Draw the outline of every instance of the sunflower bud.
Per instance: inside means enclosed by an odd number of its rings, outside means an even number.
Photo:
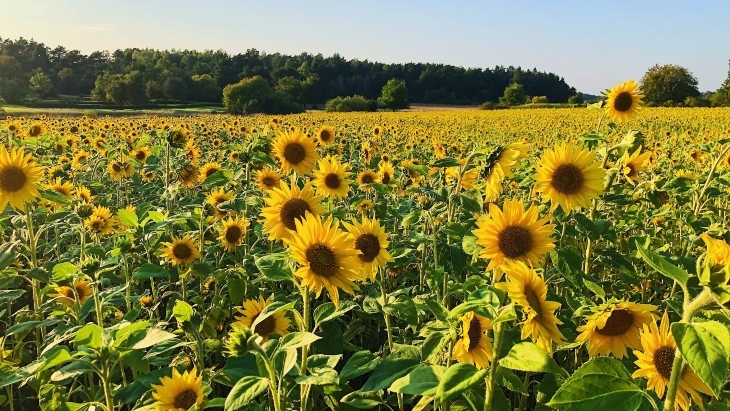
[[[80,269],[82,273],[90,277],[94,278],[96,273],[99,271],[101,264],[100,260],[92,256],[89,256],[83,259],[80,263]]]
[[[234,328],[229,334],[225,345],[227,349],[227,353],[231,356],[242,356],[251,351],[257,351],[258,345],[256,341],[260,337],[257,335],[252,333],[249,329],[243,328]]]
[[[76,206],[75,211],[79,216],[79,217],[84,218],[84,219],[89,217],[93,214],[94,210],[94,206],[91,204],[85,203],[81,203]]]
[[[134,244],[127,238],[125,237],[121,237],[116,241],[115,246],[115,247],[119,248],[122,253],[125,254],[130,252],[134,248]]]

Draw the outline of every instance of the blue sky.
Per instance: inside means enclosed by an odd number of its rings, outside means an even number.
[[[222,49],[234,54],[252,48],[271,53],[297,54],[302,52],[319,53],[388,63],[431,62],[470,67],[517,66],[555,72],[580,91],[595,94],[619,82],[633,78],[638,80],[652,64],[674,63],[687,67],[698,78],[700,91],[715,90],[727,76],[730,53],[730,0],[662,1],[555,1],[551,0],[495,1],[353,1],[341,0],[303,1],[117,0],[0,0],[0,8],[3,12],[0,38],[32,38],[52,47],[59,45],[85,52],[131,47],[169,49]]]

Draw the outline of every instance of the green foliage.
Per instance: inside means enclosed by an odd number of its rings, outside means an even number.
[[[188,93],[188,89],[186,84],[181,78],[177,77],[171,77],[167,78],[163,84],[163,91],[164,95],[167,99],[176,100],[186,100]]]
[[[302,112],[302,107],[291,101],[283,92],[275,92],[264,78],[260,76],[253,77],[244,79],[237,83],[225,87],[223,91],[223,102],[228,112],[232,114],[249,114],[258,113],[281,114],[288,114]]]
[[[102,101],[108,101],[120,106],[127,104],[135,105],[144,102],[146,99],[145,85],[141,75],[138,71],[134,71],[127,74],[107,74],[99,76],[96,81],[94,89],[92,91],[92,97]]]
[[[531,100],[532,103],[535,104],[545,104],[549,103],[549,101],[547,97],[545,96],[533,96]]]
[[[371,112],[377,110],[378,103],[375,101],[366,99],[362,96],[356,95],[355,96],[345,97],[337,97],[327,102],[325,106],[325,112]]]
[[[221,89],[214,78],[209,74],[204,74],[202,75],[193,75],[192,80],[195,94],[197,95],[198,99],[209,102],[213,102],[220,101],[221,97]]]
[[[574,95],[570,97],[569,97],[567,102],[570,104],[583,104],[584,102],[583,94],[579,92]]]
[[[35,74],[29,79],[29,85],[30,89],[36,92],[41,96],[45,96],[49,94],[49,93],[53,87],[53,85],[48,75],[40,71]]]
[[[405,109],[409,107],[408,98],[408,90],[405,81],[394,78],[386,83],[381,92],[381,97],[377,100],[381,106],[387,109],[396,110]]]
[[[688,97],[698,97],[700,93],[697,87],[698,83],[693,74],[687,69],[677,65],[668,64],[666,65],[657,65],[653,66],[646,72],[641,81],[641,89],[645,96],[646,101],[655,103],[661,105],[673,106],[685,101]]]
[[[290,76],[280,78],[274,90],[281,92],[287,96],[291,101],[300,104],[304,104],[305,100],[305,87],[302,81]]]
[[[513,83],[508,86],[505,89],[502,96],[499,99],[500,104],[507,106],[515,106],[525,104],[527,100],[527,96],[523,85],[518,83]]]

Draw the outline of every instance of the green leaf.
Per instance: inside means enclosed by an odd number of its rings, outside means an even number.
[[[517,344],[512,347],[507,355],[499,361],[500,365],[506,368],[519,371],[527,371],[537,373],[550,373],[562,375],[567,377],[568,373],[558,365],[550,355],[533,343],[529,342],[523,342]]]
[[[250,403],[253,399],[264,392],[269,387],[269,383],[268,379],[255,376],[245,376],[239,380],[229,393],[225,401],[225,411],[234,411],[239,410]]]
[[[433,163],[432,167],[455,167],[460,166],[460,162],[457,159],[448,157],[450,158],[444,158],[437,160]]]
[[[57,264],[53,267],[52,271],[55,281],[62,281],[74,275],[78,272],[78,267],[70,262],[64,262]]]
[[[138,217],[135,212],[128,210],[124,209],[120,209],[117,214],[118,214],[119,220],[122,224],[128,227],[137,227],[139,223]]]
[[[228,279],[228,294],[231,302],[235,305],[240,305],[245,297],[245,293],[247,288],[248,281],[247,279],[233,278]]]
[[[133,277],[137,279],[142,278],[165,278],[170,277],[169,271],[159,265],[148,263],[143,264],[134,271]]]
[[[288,264],[290,257],[288,252],[267,254],[261,257],[255,257],[255,264],[261,273],[268,279],[274,281],[291,281],[293,278],[293,274],[291,268]]]
[[[360,409],[370,409],[382,404],[381,393],[376,391],[370,392],[354,391],[342,397],[341,402],[355,408]]]
[[[447,308],[445,307],[439,302],[434,299],[429,298],[423,301],[427,306],[431,312],[435,315],[438,320],[442,321],[446,321],[448,317],[449,312]]]
[[[179,323],[182,323],[190,320],[194,313],[193,308],[187,302],[180,300],[176,300],[175,305],[173,308],[173,315]]]
[[[130,349],[142,349],[150,347],[171,339],[175,338],[175,334],[163,330],[159,328],[151,327],[136,331],[130,335],[130,336],[127,340],[128,347],[131,343]]]
[[[259,314],[253,322],[250,329],[255,330],[257,325],[268,318],[272,315],[278,312],[293,309],[295,302],[291,302],[287,303],[279,301],[275,301],[265,307]]]
[[[676,323],[671,325],[671,331],[680,352],[690,366],[708,386],[716,396],[720,395],[724,383],[728,376],[728,357],[730,357],[730,333],[727,327],[716,321],[688,324]]]
[[[406,164],[404,167],[409,170],[415,172],[420,175],[424,175],[428,173],[428,167],[424,165]]]
[[[417,358],[411,358],[405,357],[397,358],[387,357],[376,367],[373,373],[365,383],[360,391],[376,391],[386,389],[391,386],[394,381],[406,375],[419,364],[420,360]]]
[[[57,203],[66,205],[70,205],[71,201],[62,194],[54,190],[40,190],[41,197],[47,200]]]
[[[435,395],[440,380],[443,378],[446,368],[439,365],[428,365],[422,364],[413,369],[409,374],[397,380],[390,386],[389,391],[413,395]]]
[[[637,241],[636,246],[638,254],[644,259],[646,263],[660,273],[669,278],[678,282],[683,288],[686,287],[689,275],[686,271],[674,265],[667,261],[659,255],[646,249]]]
[[[381,360],[381,358],[368,351],[359,351],[351,356],[340,373],[340,379],[343,381],[347,381],[367,373],[371,371],[377,367]]]
[[[314,310],[315,328],[316,328],[323,323],[336,319],[353,309],[358,307],[356,302],[348,300],[340,302],[339,306],[335,306],[331,301],[320,305]]]
[[[435,395],[435,404],[442,404],[455,398],[461,395],[474,386],[482,382],[485,378],[487,374],[487,370],[478,370],[474,365],[467,363],[458,363],[447,368],[437,388]]]
[[[102,345],[102,336],[103,332],[102,328],[95,324],[88,324],[80,329],[77,333],[73,343],[78,347],[81,346],[85,346],[91,348],[99,349]]]
[[[578,369],[569,379],[565,381],[547,405],[561,411],[636,411],[641,407],[644,395],[644,391],[634,383],[629,373],[619,360],[607,357],[598,357],[588,362]]]
[[[282,351],[298,348],[303,346],[308,345],[322,338],[312,333],[304,332],[293,332],[295,333],[290,333],[284,336],[280,339],[280,343],[279,350]]]
[[[480,315],[485,316],[489,318],[494,318],[495,314],[492,306],[488,300],[484,299],[482,300],[478,300],[468,301],[461,304],[451,310],[448,316],[448,320],[454,320],[458,319],[465,314],[472,311]]]
[[[333,368],[327,367],[323,367],[305,376],[301,376],[296,378],[296,382],[299,384],[316,385],[331,385],[329,384],[339,385],[339,377],[337,372]]]

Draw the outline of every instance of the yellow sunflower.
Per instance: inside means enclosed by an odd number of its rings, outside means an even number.
[[[636,349],[633,352],[637,359],[634,363],[640,368],[632,374],[632,378],[648,378],[647,388],[655,391],[659,397],[663,397],[670,380],[676,351],[676,343],[669,331],[670,327],[668,315],[664,313],[659,329],[654,321],[643,325],[640,338],[643,351]],[[702,409],[703,401],[698,391],[709,395],[713,395],[711,390],[688,364],[684,364],[675,403],[675,410],[690,411],[690,396],[695,404],[699,404]]]
[[[245,219],[232,219],[230,218],[222,222],[219,239],[226,250],[230,252],[235,251],[236,247],[242,244],[245,237],[246,231],[249,225],[249,221]]]
[[[346,163],[342,165],[335,157],[329,156],[322,159],[318,162],[318,169],[314,169],[314,178],[313,183],[317,190],[317,194],[334,198],[341,198],[347,196],[349,189],[349,185],[353,182],[347,178],[353,173],[348,172],[350,165]]]
[[[146,147],[139,147],[133,151],[132,156],[139,162],[144,164],[147,160],[151,154],[151,151]]]
[[[638,174],[646,169],[652,154],[651,152],[646,152],[640,155],[642,148],[641,146],[632,154],[630,156],[628,151],[625,152],[621,160],[622,166],[621,173],[627,181],[633,185],[640,180]]]
[[[265,191],[268,191],[281,186],[281,175],[267,167],[259,171],[256,176],[256,181],[257,185]]]
[[[114,219],[109,208],[101,206],[96,206],[92,214],[86,219],[84,223],[91,233],[100,236],[108,235],[114,231]]]
[[[196,165],[192,164],[186,164],[178,173],[178,179],[183,187],[191,188],[196,184],[199,178],[200,174],[200,169]]]
[[[469,363],[475,365],[478,369],[483,369],[487,368],[493,357],[493,353],[491,339],[487,334],[488,330],[492,327],[492,321],[473,312],[469,312],[461,318],[462,326],[462,337],[454,344],[453,357],[460,362]]]
[[[632,79],[627,82],[621,83],[609,90],[606,94],[607,98],[606,103],[606,112],[614,121],[627,121],[640,110],[643,105],[643,94],[639,89],[639,85]]]
[[[13,208],[22,209],[25,203],[30,202],[39,196],[39,183],[43,174],[43,168],[37,165],[34,159],[30,154],[26,155],[22,149],[18,148],[8,152],[3,144],[0,148],[0,213],[9,203]]]
[[[195,366],[191,371],[186,371],[181,374],[174,367],[172,370],[172,377],[160,377],[160,385],[154,384],[150,385],[153,389],[152,396],[157,401],[153,404],[156,409],[162,411],[186,411],[194,405],[201,409],[205,396],[202,381],[202,375],[199,375]]]
[[[199,179],[201,183],[205,181],[209,177],[222,169],[222,167],[219,163],[213,162],[212,163],[208,163],[204,165],[201,169]]]
[[[219,205],[225,202],[230,201],[236,197],[232,191],[227,191],[223,188],[218,188],[211,191],[206,197],[206,202],[213,207],[214,210],[217,210]]]
[[[362,213],[364,213],[374,208],[374,203],[370,200],[366,199],[364,200],[363,200],[356,206],[358,210]]]
[[[586,317],[587,323],[576,330],[581,333],[576,339],[577,342],[588,342],[588,353],[591,357],[599,355],[605,356],[611,354],[620,359],[627,355],[627,347],[637,349],[641,346],[640,333],[641,327],[654,321],[652,312],[658,308],[654,305],[638,304],[619,300],[614,299],[594,308],[592,314]]]
[[[560,345],[566,340],[556,325],[563,324],[554,314],[562,304],[547,300],[547,287],[543,278],[522,262],[508,264],[505,268],[508,281],[496,285],[507,292],[511,300],[522,308],[526,318],[523,324],[521,338],[525,339],[529,336],[533,342],[548,353],[552,352],[552,342]]]
[[[48,187],[49,189],[57,192],[65,197],[65,198],[70,199],[72,198],[72,194],[74,187],[72,183],[62,181],[61,178],[56,178]]]
[[[711,238],[707,233],[704,233],[700,236],[704,242],[707,248],[707,255],[712,264],[726,266],[730,265],[730,245],[724,241]]]
[[[73,307],[77,303],[81,305],[94,293],[89,280],[75,278],[72,283],[72,286],[63,286],[55,287],[54,290],[57,293],[51,296],[56,297],[58,302],[69,307]]]
[[[291,237],[283,239],[290,249],[292,257],[300,266],[294,274],[301,279],[301,285],[316,293],[316,297],[319,297],[323,289],[326,289],[330,298],[336,306],[339,302],[339,288],[352,296],[358,287],[354,282],[362,280],[358,272],[360,265],[354,240],[351,235],[337,228],[331,217],[324,221],[318,216],[307,213],[303,220],[296,220],[296,230],[291,232]]]
[[[335,138],[335,132],[333,128],[324,124],[317,132],[317,137],[321,144],[326,146],[333,142]]]
[[[390,184],[391,180],[393,179],[395,174],[395,170],[393,166],[389,161],[385,159],[385,155],[384,155],[379,165],[378,176],[379,181],[383,184],[386,185]]]
[[[290,180],[291,187],[283,183],[280,187],[269,191],[269,197],[264,199],[267,207],[262,208],[261,216],[264,218],[263,233],[267,235],[271,241],[281,240],[290,236],[293,230],[296,230],[296,221],[304,218],[307,212],[316,215],[322,214],[326,211],[320,203],[322,196],[315,196],[313,185],[309,182],[301,189],[298,187],[294,178]]]
[[[165,247],[162,253],[162,257],[169,259],[173,265],[181,265],[185,266],[202,257],[200,253],[197,241],[188,234],[181,238],[172,237],[172,242],[164,242],[162,243]]]
[[[274,334],[281,336],[285,335],[289,333],[290,320],[286,318],[284,311],[280,311],[271,315],[256,325],[252,332],[264,338],[261,343],[268,341],[269,335]],[[243,316],[236,316],[237,322],[232,323],[232,327],[251,329],[254,322],[264,309],[272,303],[273,299],[273,294],[266,301],[261,296],[256,300],[245,300],[243,303],[243,308],[237,308],[238,312]]]
[[[343,223],[348,232],[355,238],[355,242],[354,246],[358,252],[358,257],[361,263],[363,278],[369,277],[374,283],[378,267],[384,267],[386,263],[394,261],[392,257],[387,250],[389,243],[385,230],[376,219],[370,220],[363,215],[362,222],[353,221],[353,224]]]
[[[80,171],[84,171],[88,170],[89,166],[87,162],[90,156],[90,154],[84,150],[78,150],[74,155],[72,163],[72,167],[76,170]]]
[[[551,212],[559,206],[567,213],[571,211],[589,207],[591,200],[598,197],[604,190],[604,181],[605,171],[595,159],[595,153],[569,143],[563,143],[553,150],[549,150],[544,153],[537,168],[537,173],[534,177],[537,185],[536,190],[542,194],[543,202],[551,201]]]
[[[492,203],[489,207],[489,214],[484,216],[476,222],[478,229],[472,231],[477,238],[477,243],[483,247],[479,257],[490,260],[487,270],[501,267],[504,263],[520,261],[532,265],[538,265],[541,258],[555,247],[551,235],[555,226],[549,223],[549,217],[539,219],[537,206],[533,205],[526,210],[521,202],[516,199],[506,200],[502,209]]]
[[[73,191],[75,191],[75,195],[81,200],[86,203],[92,203],[93,199],[91,192],[87,187],[83,186],[79,186]]]
[[[378,183],[378,174],[371,170],[367,169],[359,173],[357,177],[358,184],[362,190],[367,191],[371,190],[374,183]]]
[[[506,146],[497,146],[487,158],[486,165],[482,174],[485,178],[486,182],[485,202],[495,202],[499,197],[503,190],[502,182],[507,178],[513,178],[512,170],[518,165],[518,160],[526,156],[529,146],[524,143],[519,142],[507,144]]]
[[[476,181],[479,175],[479,170],[476,168],[472,168],[463,172],[463,176],[461,177],[460,188],[464,190],[470,190],[473,188]],[[445,174],[446,183],[450,185],[455,185],[459,179],[459,176],[461,172],[466,160],[460,160],[461,166],[451,167],[447,167]]]
[[[107,171],[108,171],[112,180],[118,181],[124,178],[129,177],[133,174],[134,170],[133,165],[129,162],[120,160],[114,160],[110,161],[107,167]]]
[[[36,122],[27,127],[25,131],[25,136],[33,138],[41,136],[47,134],[47,128],[44,123],[40,122]]]
[[[277,130],[277,136],[272,142],[272,151],[281,163],[281,167],[287,175],[293,170],[296,174],[303,175],[309,173],[314,167],[316,162],[319,158],[314,141],[305,136],[299,129],[288,132],[282,132]]]

